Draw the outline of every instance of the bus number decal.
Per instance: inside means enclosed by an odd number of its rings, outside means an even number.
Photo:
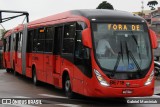
[[[113,85],[124,85],[124,81],[111,80],[110,79],[110,84]]]
[[[33,56],[32,59],[34,60],[38,60],[38,57]]]

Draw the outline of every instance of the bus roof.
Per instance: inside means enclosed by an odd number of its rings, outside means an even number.
[[[18,32],[24,29],[24,25],[22,24],[19,25],[14,28],[9,30],[5,33],[4,38],[9,37],[7,36],[11,36],[12,33],[17,32]]]
[[[128,12],[115,10],[101,9],[82,9],[80,10],[72,10],[65,12],[50,16],[37,20],[34,21],[29,23],[28,25],[29,27],[44,23],[49,22],[56,21],[57,24],[59,20],[67,19],[66,20],[68,19],[66,18],[75,18],[83,20],[83,18],[87,18],[88,20],[92,21],[92,19],[96,19],[96,21],[108,21],[113,22],[111,21],[120,23],[123,22],[129,22],[129,23],[133,22],[138,23],[142,22],[143,19],[144,21],[144,19],[138,16]]]
[[[28,23],[28,28],[36,27],[39,26],[43,26],[51,24],[51,25],[53,24],[60,23],[68,21],[80,20],[82,21],[88,19],[90,21],[100,21],[102,22],[107,21],[111,23],[113,20],[113,22],[124,23],[142,23],[142,19],[144,23],[145,20],[141,17],[128,12],[116,10],[100,9],[83,9],[79,10],[72,10],[65,12],[50,16],[33,21]],[[19,25],[11,30],[5,34],[5,37],[9,36],[11,33],[19,31],[23,29],[24,25]]]
[[[133,14],[129,12],[116,10],[102,9],[84,9],[80,10],[74,10],[70,11],[73,13],[71,14],[78,15],[88,18],[91,22],[93,20],[91,19],[96,19],[98,21],[107,21],[122,22],[140,22],[145,19],[143,19],[143,18],[137,15]]]

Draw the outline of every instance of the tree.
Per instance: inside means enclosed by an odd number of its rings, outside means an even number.
[[[149,1],[147,5],[152,9],[150,10],[155,10],[155,7],[153,7],[159,3],[156,1]]]
[[[112,5],[106,1],[102,1],[104,2],[100,3],[96,9],[109,9],[113,10],[114,9]]]

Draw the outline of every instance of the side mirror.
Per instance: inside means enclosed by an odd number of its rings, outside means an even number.
[[[157,37],[154,31],[150,29],[149,28],[149,32],[151,40],[152,48],[155,49],[158,47],[157,38]]]
[[[82,33],[82,41],[83,45],[89,48],[92,48],[92,43],[91,34],[91,30],[88,28],[87,28],[83,30]]]

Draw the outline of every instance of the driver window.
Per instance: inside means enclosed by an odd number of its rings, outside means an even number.
[[[80,69],[81,69],[82,72],[88,77],[92,77],[91,61],[90,58],[90,52],[89,48],[88,48],[84,46],[83,47],[82,40],[82,30],[86,28],[86,27],[85,23],[81,22],[77,22],[76,27],[76,31],[75,46],[75,51],[74,56],[75,54],[74,62],[76,66]]]
[[[83,46],[82,41],[81,31],[77,31],[76,34],[76,40],[75,53],[75,57],[79,59],[88,59],[89,57],[89,49]]]

